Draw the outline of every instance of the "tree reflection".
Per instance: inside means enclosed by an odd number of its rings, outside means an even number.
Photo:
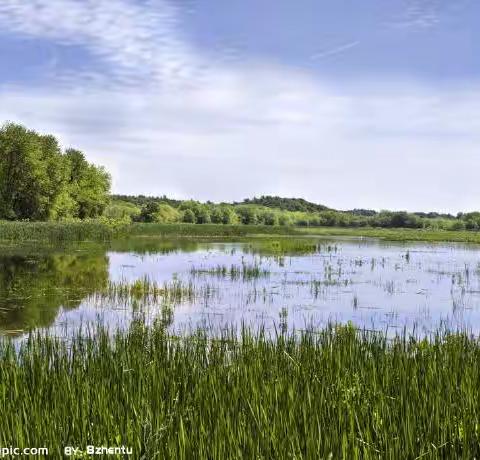
[[[99,290],[104,289],[108,282],[108,258],[104,252],[94,253],[36,255],[32,256],[22,255],[0,256],[0,330],[14,334],[20,334],[32,328],[51,326],[61,309],[76,309],[87,296]]]

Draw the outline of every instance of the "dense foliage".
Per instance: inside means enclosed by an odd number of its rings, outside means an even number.
[[[258,198],[256,196],[252,199],[245,199],[242,204],[251,204],[290,211],[307,212],[316,212],[328,210],[326,206],[310,202],[300,198],[283,198],[275,196],[262,196]]]
[[[243,458],[350,459],[445,458],[472,459],[480,456],[478,416],[480,395],[480,346],[477,340],[461,334],[437,335],[430,342],[402,336],[391,342],[381,335],[357,332],[351,327],[330,328],[300,337],[280,334],[275,340],[245,332],[240,341],[235,331],[218,340],[210,340],[202,333],[186,338],[170,337],[161,326],[149,329],[139,324],[128,332],[111,337],[105,332],[90,340],[80,337],[67,342],[53,338],[37,336],[23,342],[19,351],[7,341],[0,343],[0,411],[3,415],[0,444],[8,447],[14,439],[17,446],[49,446],[51,455],[60,459],[62,446],[110,445],[127,446],[134,450],[134,458],[218,459]]]
[[[83,153],[74,149],[62,150],[56,138],[51,135],[41,135],[20,125],[7,123],[0,130],[0,219],[13,220],[56,220],[62,218],[93,218],[102,214],[109,201],[110,176],[103,168],[95,166],[87,162]]]
[[[129,216],[134,222],[164,223],[223,224],[262,225],[272,226],[333,227],[356,228],[365,227],[443,230],[480,230],[480,212],[461,214],[455,217],[447,214],[429,213],[410,213],[403,211],[380,211],[357,209],[350,211],[339,211],[299,200],[275,197],[264,197],[233,204],[223,203],[216,204],[211,202],[203,203],[191,200],[181,201],[167,199],[163,197],[155,198],[119,196],[112,196],[112,204],[106,209],[107,216],[111,218]],[[291,210],[300,208],[303,204],[308,211]],[[317,206],[320,210],[312,211]]]

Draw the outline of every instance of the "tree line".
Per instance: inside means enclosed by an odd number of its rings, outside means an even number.
[[[256,204],[252,204],[252,200],[240,203],[215,203],[209,202],[203,203],[192,200],[165,200],[164,197],[152,198],[143,197],[113,196],[112,203],[107,210],[108,217],[115,218],[128,218],[136,222],[159,223],[178,223],[205,224],[210,223],[225,224],[270,225],[286,225],[310,227],[364,227],[428,229],[461,230],[480,230],[480,212],[462,214],[455,216],[433,213],[409,213],[405,211],[382,211],[378,212],[365,210],[339,211],[327,208],[318,212],[306,211],[291,211],[289,206],[285,209]]]
[[[43,135],[15,123],[6,123],[0,129],[0,219],[11,220],[56,220],[64,218],[94,218],[102,215],[109,202],[111,178],[105,169],[89,163],[81,151],[73,148],[62,150],[57,139],[51,135]]]
[[[57,139],[52,135],[43,135],[15,123],[6,123],[0,129],[0,220],[62,220],[96,218],[102,216],[124,222],[142,222],[208,224],[284,225],[301,226],[412,228],[423,228],[457,230],[480,230],[480,212],[460,213],[456,216],[436,213],[414,213],[355,209],[351,211],[339,211],[299,198],[284,198],[276,196],[263,196],[232,203],[203,203],[192,200],[174,200],[165,196],[159,197],[110,195],[111,178],[107,171],[88,162],[81,151],[73,148],[62,149]]]

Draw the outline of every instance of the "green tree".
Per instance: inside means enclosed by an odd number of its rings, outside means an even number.
[[[273,212],[265,212],[261,215],[261,219],[265,225],[269,225],[271,226],[278,225],[278,216]]]
[[[70,149],[64,155],[56,138],[50,135],[41,135],[20,125],[7,123],[0,130],[0,218],[15,220],[45,220],[66,217],[95,217],[102,214],[109,200],[110,177],[103,168],[89,164],[81,152]]]
[[[233,224],[238,223],[238,220],[237,215],[232,208],[228,206],[224,206],[222,209],[222,223],[225,224]]]
[[[96,217],[102,214],[109,202],[109,196],[111,181],[110,175],[105,171],[103,167],[98,167],[87,162],[84,155],[81,151],[73,149],[68,149],[65,154],[69,164],[69,177],[68,186],[70,194],[77,205],[76,216],[82,219]]]
[[[191,209],[186,209],[183,214],[183,222],[188,223],[195,223],[196,221],[196,217],[194,213]]]
[[[211,221],[210,212],[207,206],[199,206],[196,211],[196,223],[199,224],[203,224],[210,223]]]
[[[58,208],[63,199],[61,195],[66,177],[65,172],[65,166],[61,152],[57,142],[52,136],[42,136],[19,125],[9,123],[0,128],[0,217],[8,219],[21,219],[44,220],[49,218],[53,210]]]
[[[211,218],[211,222],[217,224],[222,224],[223,222],[223,211],[220,207],[216,206],[212,209],[210,216]]]
[[[141,209],[140,215],[138,220],[142,222],[154,222],[155,219],[154,214],[158,212],[160,204],[154,201],[150,201],[145,204]]]
[[[236,209],[236,212],[239,217],[241,223],[244,224],[249,225],[253,225],[258,223],[258,216],[255,208],[251,206],[241,206]]]

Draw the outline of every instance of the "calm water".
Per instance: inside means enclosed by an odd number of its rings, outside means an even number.
[[[160,317],[172,331],[182,332],[201,327],[217,330],[222,327],[243,324],[281,329],[319,327],[330,321],[353,321],[357,326],[393,331],[404,327],[426,333],[440,325],[480,332],[480,247],[448,244],[402,244],[360,239],[275,239],[267,238],[236,242],[177,241],[161,239],[139,238],[108,245],[82,245],[67,249],[12,247],[0,248],[0,331],[20,337],[32,329],[48,329],[57,334],[69,334],[99,323],[110,328],[126,328],[135,318],[150,321]],[[189,286],[190,295],[173,301],[141,296],[119,297],[111,294],[107,286],[129,285],[145,278],[151,283]]]

